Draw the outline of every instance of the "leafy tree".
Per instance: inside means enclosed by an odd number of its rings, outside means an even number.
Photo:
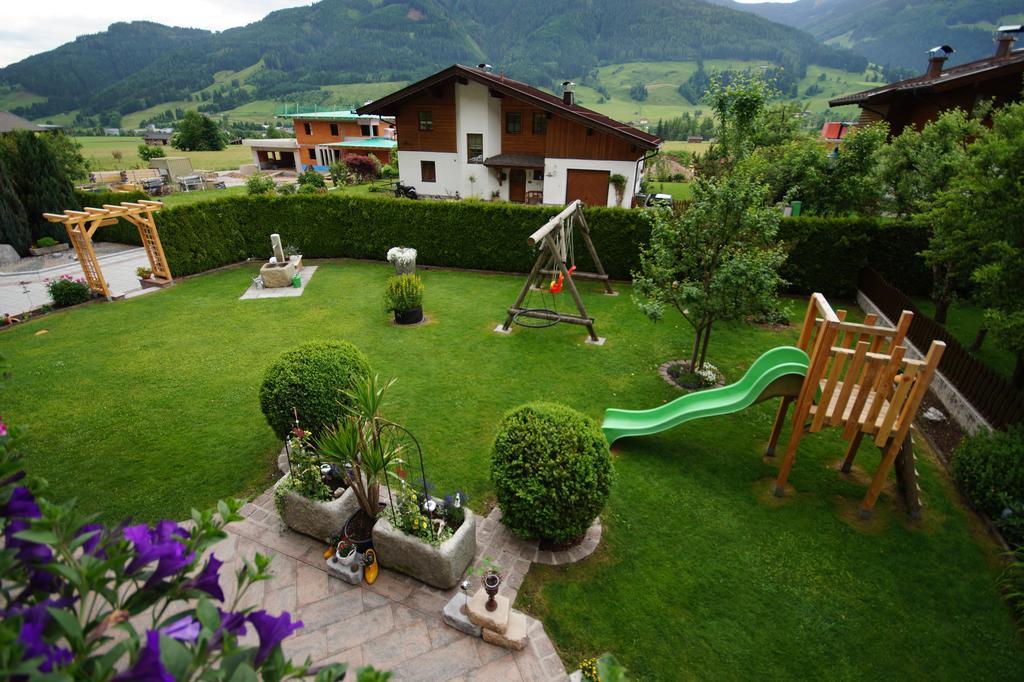
[[[82,145],[60,131],[53,131],[39,137],[40,140],[45,143],[49,150],[68,178],[73,181],[83,181],[88,179],[89,163],[81,154]]]
[[[634,302],[654,321],[661,319],[667,309],[674,309],[694,328],[694,339],[690,354],[690,373],[704,366],[714,323],[720,320],[736,319],[775,307],[778,288],[784,283],[777,271],[786,257],[775,239],[781,215],[769,202],[769,189],[742,172],[731,172],[712,179],[695,179],[693,201],[684,213],[660,211],[655,214],[650,243],[640,251],[640,270],[634,272]]]
[[[8,171],[1,155],[0,157],[0,243],[9,244],[21,255],[27,255],[32,239],[25,210],[16,192],[12,177]]]
[[[148,161],[154,158],[160,158],[165,157],[165,152],[163,148],[158,146],[152,146],[144,144],[140,144],[137,151],[139,157],[144,161]]]
[[[345,158],[344,161],[350,172],[358,176],[364,182],[377,176],[379,163],[375,158],[363,155],[352,155]]]
[[[226,145],[223,134],[215,121],[193,110],[188,110],[177,125],[175,133],[171,141],[172,146],[183,151],[215,151],[223,149]]]
[[[641,83],[637,83],[630,87],[629,94],[630,98],[640,102],[645,101],[648,97],[648,91],[645,84]]]

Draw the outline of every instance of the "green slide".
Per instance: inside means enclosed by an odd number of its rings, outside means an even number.
[[[610,445],[622,437],[654,434],[695,419],[730,414],[744,409],[756,403],[773,397],[798,395],[809,364],[808,354],[796,347],[784,346],[769,350],[758,358],[740,380],[734,384],[684,395],[662,406],[645,410],[607,409],[602,429]]]

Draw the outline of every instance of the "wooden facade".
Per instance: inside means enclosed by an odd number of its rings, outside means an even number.
[[[501,148],[503,153],[545,156],[550,135],[550,125],[553,115],[539,108],[510,97],[503,97],[501,105]],[[508,133],[508,124],[509,114],[518,114],[520,115],[521,129],[518,133]],[[541,133],[534,133],[534,115],[544,117],[545,125],[545,131]]]
[[[457,152],[455,97],[455,82],[453,80],[428,89],[413,96],[402,102],[396,114],[396,124],[401,133],[400,149],[404,150],[448,152]],[[431,130],[420,130],[420,112],[428,112],[431,116]]]

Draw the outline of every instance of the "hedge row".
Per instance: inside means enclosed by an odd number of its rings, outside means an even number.
[[[415,246],[422,264],[499,271],[529,271],[536,252],[527,245],[526,238],[559,210],[555,207],[469,201],[454,202],[414,201],[331,193],[327,195],[263,196],[238,196],[167,209],[157,215],[161,239],[173,273],[182,277],[251,258],[267,258],[270,254],[269,234],[279,232],[285,245],[294,245],[308,258],[352,257],[381,260],[392,245]],[[902,290],[915,294],[928,292],[930,276],[918,254],[927,244],[927,230],[920,226],[855,219],[784,218],[780,233],[790,252],[783,274],[794,292],[820,291],[829,295],[851,297],[855,292],[857,270],[869,264]],[[584,213],[606,272],[615,278],[627,279],[638,266],[639,247],[649,238],[648,212],[613,208],[590,208]],[[138,243],[133,229],[114,226],[100,231],[102,240]],[[592,268],[584,245],[577,241],[575,251],[580,269]],[[116,197],[106,203],[127,200]]]
[[[86,192],[77,189],[75,193],[81,207],[94,207],[99,208],[106,204],[118,204],[126,201],[133,202],[142,199],[149,199],[148,195],[141,191],[123,192]],[[94,235],[94,241],[111,242],[141,245],[137,229],[133,224],[122,219],[115,225],[99,228]]]

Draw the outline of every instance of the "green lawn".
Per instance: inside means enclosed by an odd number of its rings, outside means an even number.
[[[49,479],[51,497],[74,496],[104,520],[182,518],[190,506],[204,506],[223,496],[254,494],[270,485],[278,444],[258,409],[257,392],[263,370],[281,351],[312,338],[349,338],[365,351],[377,372],[397,379],[385,414],[410,427],[424,446],[427,474],[440,490],[465,489],[478,510],[489,499],[488,450],[502,412],[527,400],[558,399],[600,420],[605,407],[648,408],[678,395],[655,374],[660,362],[682,356],[690,337],[679,318],[650,323],[632,303],[626,286],[618,297],[604,297],[589,283],[581,290],[607,346],[586,346],[583,329],[566,325],[503,336],[491,332],[517,293],[520,277],[425,270],[427,326],[395,328],[381,308],[381,291],[391,270],[384,264],[323,263],[301,298],[238,301],[257,268],[246,266],[181,281],[171,289],[123,302],[91,305],[25,323],[0,334],[0,351],[12,368],[4,389],[4,420],[23,429],[27,467]],[[518,604],[541,618],[572,670],[581,656],[612,650],[642,679],[717,678],[816,679],[1012,679],[1024,668],[1024,649],[997,591],[992,546],[972,534],[971,524],[933,460],[920,460],[926,519],[917,527],[905,522],[890,494],[884,494],[869,525],[852,520],[866,482],[845,480],[833,470],[844,446],[834,432],[806,437],[790,480],[796,492],[780,502],[767,492],[776,467],[760,455],[776,406],[766,403],[737,415],[688,424],[656,436],[624,441],[613,450],[618,479],[604,518],[605,534],[598,554],[577,566],[532,569]],[[734,324],[717,326],[709,357],[734,381],[762,351],[794,340],[796,334]],[[857,464],[870,471],[878,458],[866,445]]]
[[[945,327],[960,343],[969,349],[984,321],[984,310],[965,302],[956,302],[950,308]],[[1012,377],[1015,363],[1015,356],[990,335],[985,340],[980,351],[975,354],[977,358],[1008,379]],[[934,316],[935,307],[933,302],[926,298],[915,298],[914,302],[925,315]]]
[[[119,170],[129,168],[148,168],[149,164],[138,157],[137,147],[144,142],[141,137],[121,136],[77,136],[75,140],[83,146],[82,154],[89,161],[91,170]],[[252,155],[250,149],[243,145],[228,145],[224,150],[203,152],[183,152],[170,147],[165,148],[166,156],[184,156],[190,158],[194,169],[214,171],[236,169],[242,164],[252,163]],[[121,153],[122,157],[120,161],[112,156],[115,151]]]
[[[667,182],[649,181],[648,188],[651,192],[658,193],[666,193],[671,195],[676,201],[685,200],[689,200],[692,196],[692,184],[683,182]]]

